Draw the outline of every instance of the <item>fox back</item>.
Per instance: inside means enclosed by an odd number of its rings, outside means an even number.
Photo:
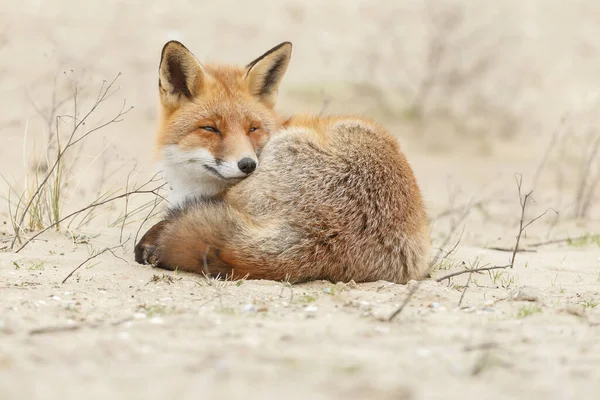
[[[385,129],[372,121],[357,117],[339,117],[325,118],[295,117],[285,123],[280,131],[273,135],[262,152],[260,165],[252,175],[230,189],[222,199],[196,199],[173,209],[163,224],[152,247],[152,261],[162,268],[176,268],[201,273],[239,278],[303,281],[315,279],[327,279],[333,281],[372,281],[381,279],[399,283],[423,277],[427,269],[430,250],[428,223],[421,194],[412,170],[397,142]]]
[[[186,198],[200,195],[215,196],[250,175],[258,167],[260,153],[269,137],[277,128],[279,123],[274,108],[279,84],[287,68],[291,54],[291,45],[288,41],[278,45],[244,67],[224,65],[201,65],[188,49],[178,42],[172,41],[163,47],[159,71],[159,91],[161,103],[161,121],[157,137],[157,149],[165,179],[171,187],[169,199],[172,204],[179,204]]]

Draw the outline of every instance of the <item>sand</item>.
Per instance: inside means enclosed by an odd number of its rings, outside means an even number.
[[[458,2],[388,1],[377,7],[368,1],[308,1],[191,3],[185,1],[129,2],[28,1],[21,3],[5,0],[0,20],[1,131],[5,142],[0,150],[2,173],[0,280],[0,399],[140,398],[433,399],[597,399],[600,388],[600,206],[592,184],[600,159],[593,152],[597,131],[600,56],[597,50],[599,4],[594,1],[507,1],[492,7]],[[138,230],[143,233],[160,214],[143,223],[155,195],[136,194],[97,208],[87,224],[81,214],[42,235],[17,253],[10,248],[15,197],[25,189],[36,165],[44,167],[49,132],[55,133],[55,116],[73,115],[75,86],[79,121],[92,106],[99,90],[121,73],[113,88],[120,88],[94,111],[78,135],[114,118],[125,103],[126,116],[89,135],[65,156],[61,205],[62,216],[83,208],[104,194],[116,197],[151,178],[156,172],[152,150],[157,111],[156,72],[161,45],[171,37],[182,41],[202,60],[245,63],[285,39],[294,42],[292,62],[282,88],[278,108],[282,112],[360,112],[380,120],[397,136],[413,167],[427,204],[434,247],[457,248],[432,271],[433,278],[422,282],[402,313],[388,321],[416,284],[313,282],[294,286],[268,281],[216,282],[188,273],[158,270],[133,262],[133,247]],[[522,197],[532,189],[524,222],[548,212],[524,231],[513,268],[474,274],[465,274],[438,283],[436,278],[469,268],[509,264],[519,227],[521,209],[516,181],[522,176]],[[446,55],[436,62],[426,57],[433,43],[441,43]],[[63,146],[74,121],[63,116],[59,123]],[[581,198],[590,198],[584,215],[575,216]]]

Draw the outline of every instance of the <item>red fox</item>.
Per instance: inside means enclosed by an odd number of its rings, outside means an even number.
[[[429,261],[430,245],[428,222],[421,193],[412,170],[397,142],[382,126],[366,118],[351,116],[325,117],[295,116],[277,124],[273,113],[258,119],[251,111],[257,103],[239,83],[241,76],[237,69],[225,69],[220,76],[223,94],[203,106],[204,113],[217,113],[223,122],[234,121],[242,127],[258,126],[270,136],[255,161],[260,163],[249,176],[222,191],[220,195],[189,197],[171,209],[165,219],[150,229],[135,247],[136,261],[163,268],[190,271],[216,277],[280,280],[295,282],[322,279],[334,282],[385,280],[400,283],[423,278]],[[199,92],[198,86],[205,81],[199,66],[187,60],[183,46],[164,51],[161,69],[161,93],[173,126],[184,133],[201,126],[221,127],[212,124],[201,113],[188,111]],[[268,106],[273,100],[271,89],[276,87],[290,56],[286,45],[275,49],[261,61],[266,72],[253,78],[259,82],[255,94],[267,93]],[[198,142],[190,142],[189,149],[199,147]]]
[[[291,54],[291,43],[284,42],[270,50],[243,68],[219,65],[201,65],[188,49],[179,42],[170,41],[163,48],[159,72],[159,87],[162,110],[162,120],[159,128],[157,145],[164,178],[170,186],[169,200],[172,205],[180,204],[186,197],[205,196],[214,196],[251,174],[258,165],[258,156],[268,138],[277,126],[277,117],[273,109],[279,84],[287,68]]]

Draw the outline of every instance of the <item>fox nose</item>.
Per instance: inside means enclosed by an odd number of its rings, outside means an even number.
[[[247,157],[245,157],[238,162],[238,168],[243,172],[247,174],[249,174],[255,170],[257,165],[255,161],[251,158]]]

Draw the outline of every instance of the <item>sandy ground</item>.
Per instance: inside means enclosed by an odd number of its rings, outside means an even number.
[[[377,7],[366,1],[257,1],[252,8],[239,2],[76,2],[71,0],[3,2],[0,16],[1,154],[3,200],[0,205],[4,249],[0,256],[0,399],[138,398],[445,399],[597,399],[600,388],[600,209],[592,187],[600,162],[593,152],[598,130],[600,4],[595,1],[506,1],[492,7],[473,2],[388,1]],[[423,281],[405,310],[391,322],[387,320],[415,284],[316,282],[293,286],[267,281],[215,282],[191,274],[167,272],[134,263],[132,251],[135,239],[154,195],[139,193],[97,209],[88,223],[82,223],[82,215],[39,237],[17,254],[9,249],[15,198],[31,181],[34,165],[44,164],[49,134],[54,135],[57,115],[63,144],[72,123],[74,85],[78,89],[77,116],[83,118],[103,83],[122,73],[114,87],[120,88],[94,112],[78,135],[114,118],[125,101],[135,107],[121,119],[91,134],[66,156],[61,214],[82,209],[104,193],[118,195],[153,176],[152,147],[157,103],[156,70],[161,46],[170,38],[180,39],[202,60],[244,63],[285,39],[295,44],[292,62],[280,95],[280,111],[361,112],[379,119],[397,135],[414,168],[429,208],[434,246],[457,247],[431,274],[435,278],[470,267],[508,264],[514,244],[521,216],[515,174],[523,176],[523,194],[534,189],[525,217],[526,222],[549,209],[548,213],[525,231],[514,269],[474,274],[466,291],[467,274],[439,283],[434,279]],[[575,218],[579,198],[590,198],[586,213]],[[438,61],[427,56],[435,48]]]

